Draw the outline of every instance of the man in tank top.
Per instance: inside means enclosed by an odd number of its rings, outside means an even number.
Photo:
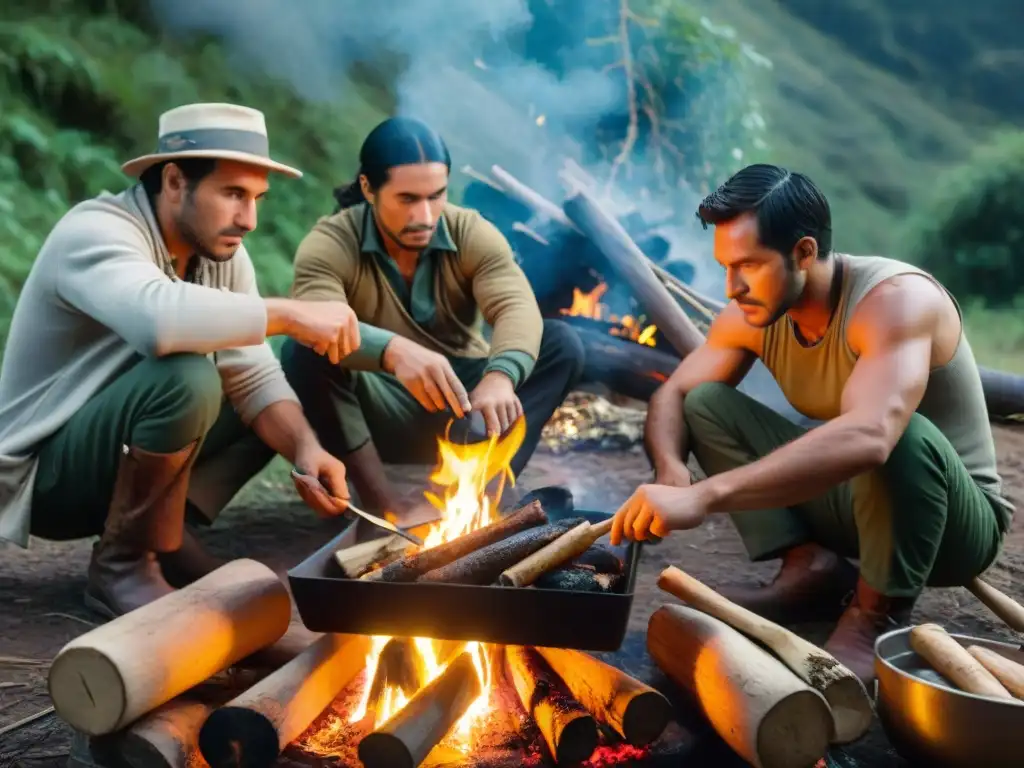
[[[993,440],[979,374],[956,300],[928,274],[910,264],[879,257],[856,257],[833,253],[830,207],[824,195],[807,177],[773,165],[752,165],[740,171],[702,202],[697,214],[705,225],[715,225],[714,257],[725,268],[728,304],[711,326],[706,344],[688,356],[650,401],[645,440],[657,475],[653,484],[641,486],[617,513],[611,539],[642,539],[696,526],[712,513],[729,513],[753,561],[781,558],[781,569],[770,586],[720,589],[728,598],[777,622],[840,619],[825,647],[867,681],[873,676],[873,643],[881,633],[907,622],[915,600],[925,586],[962,586],[995,562],[1014,510],[1001,491]],[[795,409],[822,424],[805,430],[735,389],[756,358],[762,359]],[[691,451],[709,478],[693,484],[685,460]]]

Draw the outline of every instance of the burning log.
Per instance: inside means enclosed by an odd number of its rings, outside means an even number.
[[[579,566],[586,566],[593,569],[600,574],[621,574],[624,569],[624,564],[622,559],[608,547],[600,544],[594,544],[574,560],[572,564]]]
[[[211,705],[201,700],[184,697],[178,697],[159,707],[133,724],[117,738],[117,750],[129,766],[144,766],[148,768],[189,768],[196,765],[199,757],[197,740],[201,726],[212,710]]]
[[[787,629],[756,614],[734,603],[677,568],[669,566],[659,575],[658,585],[661,589],[727,623],[734,628],[764,644],[787,666],[809,685],[822,693],[830,706],[834,722],[833,742],[841,744],[848,743],[860,738],[869,728],[874,715],[871,701],[863,684],[857,676],[831,655]]]
[[[627,742],[635,746],[645,746],[660,738],[672,716],[672,706],[663,694],[616,668],[580,651],[549,648],[536,648],[538,652],[559,676],[572,694],[596,719],[612,728]]]
[[[582,190],[578,190],[562,205],[568,219],[593,242],[613,267],[630,286],[654,323],[682,358],[704,343],[704,336],[675,300],[648,264],[647,258],[619,222],[604,212],[593,198]]]
[[[427,668],[419,662],[420,655],[412,638],[396,637],[389,640],[380,653],[367,702],[367,714],[373,716],[383,705],[388,688],[396,688],[402,691],[408,699],[426,685]],[[437,664],[444,665],[464,647],[465,643],[458,641],[445,641],[438,644],[436,658]]]
[[[554,570],[542,576],[535,582],[534,586],[543,589],[556,589],[570,591],[595,592],[604,593],[613,591],[622,578],[621,574],[601,573],[588,566],[574,565]]]
[[[557,763],[576,763],[587,759],[596,749],[598,742],[598,728],[594,717],[575,699],[549,664],[535,649],[518,646],[506,646],[507,670],[527,715],[532,717]]]
[[[828,752],[833,725],[829,706],[822,695],[799,679],[779,661],[727,624],[699,611],[682,606],[666,605],[654,612],[649,621],[647,640],[648,649],[656,664],[675,682],[692,695],[715,730],[738,755],[757,768],[800,768],[813,765]]]
[[[553,541],[502,572],[498,581],[503,586],[523,587],[534,583],[540,576],[573,559],[585,552],[596,540],[610,531],[613,520],[610,518],[594,527],[586,520],[563,534]]]
[[[121,616],[70,641],[55,657],[48,675],[49,692],[57,715],[77,730],[92,737],[112,733],[242,659],[281,638],[289,627],[291,604],[286,587],[271,569],[255,560],[239,559],[228,563],[186,587]]]
[[[283,749],[310,725],[364,667],[371,642],[369,636],[328,634],[322,637],[293,660],[211,714],[199,732],[199,750],[212,768],[272,766]]]
[[[608,334],[588,329],[573,323],[583,343],[586,353],[583,376],[584,380],[601,382],[613,390],[632,398],[645,401],[669,378],[680,363],[680,358],[663,350],[620,340]]]
[[[403,553],[410,546],[404,538],[397,535],[391,535],[385,537],[364,542],[342,549],[335,553],[335,559],[337,563],[348,578],[358,578],[382,561],[395,554]]]
[[[417,692],[400,711],[382,726],[361,740],[358,747],[358,755],[365,768],[416,768],[465,713],[470,705],[481,693],[481,685],[471,654],[463,652],[437,678]]]
[[[525,530],[470,553],[463,557],[440,568],[428,572],[420,577],[420,581],[427,581],[479,585],[489,585],[495,583],[503,571],[564,535],[567,529],[579,523],[583,518],[575,518]]]
[[[471,553],[500,541],[513,535],[547,522],[547,517],[539,502],[534,501],[498,521],[436,546],[404,557],[362,578],[372,577],[387,581],[413,581],[424,574],[441,568]]]

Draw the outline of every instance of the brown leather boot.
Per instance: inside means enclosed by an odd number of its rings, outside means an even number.
[[[126,447],[121,457],[104,531],[94,548],[88,572],[85,602],[89,608],[111,618],[121,615],[173,592],[174,588],[165,580],[157,560],[156,552],[171,552],[180,548],[183,536],[185,504],[192,456],[198,441],[179,451],[169,454],[155,454],[136,447]]]
[[[164,577],[173,587],[180,588],[194,582],[226,564],[227,560],[215,556],[208,551],[194,534],[186,527],[183,532],[181,546],[175,551],[158,553],[157,558]]]
[[[758,587],[722,586],[717,591],[732,601],[765,618],[778,623],[793,623],[807,621],[836,620],[850,601],[857,582],[857,569],[845,559],[819,545],[811,543],[795,547],[784,554],[780,571],[769,585]]]
[[[877,638],[886,632],[909,625],[916,597],[906,598],[887,597],[870,587],[863,579],[859,577],[854,600],[841,616],[833,632],[824,645],[824,649],[834,656],[862,680],[866,685],[875,678],[874,659],[874,645]]]

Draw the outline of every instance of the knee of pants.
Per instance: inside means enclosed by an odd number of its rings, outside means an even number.
[[[714,421],[721,415],[723,399],[736,392],[734,388],[720,382],[706,382],[700,384],[686,394],[683,405],[684,417],[688,427],[693,428],[695,423],[698,427],[701,422]]]
[[[344,386],[351,386],[354,382],[353,373],[342,367],[333,365],[326,357],[318,354],[312,349],[288,338],[281,347],[280,364],[288,382],[304,405],[317,392],[322,391],[324,384],[329,380]]]
[[[928,454],[930,433],[938,428],[918,413],[913,413],[907,427],[895,445],[885,463],[886,472],[909,464],[919,464],[924,456]]]
[[[160,412],[160,418],[174,423],[175,431],[194,439],[204,436],[214,424],[219,414],[223,400],[223,385],[218,371],[214,363],[202,354],[181,353],[157,358],[149,358],[141,364],[147,367],[146,375],[157,387],[158,394],[150,404]]]
[[[585,350],[582,340],[577,331],[568,324],[557,320],[544,320],[543,326],[542,345],[544,357],[557,366],[558,370],[567,372],[570,384],[574,384],[582,377],[585,361]]]

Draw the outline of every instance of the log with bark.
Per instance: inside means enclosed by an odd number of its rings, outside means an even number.
[[[370,636],[326,634],[290,662],[212,713],[201,728],[198,747],[211,768],[270,767],[275,763],[282,750],[302,733],[340,693],[364,667],[367,654],[370,649]]]
[[[613,391],[637,400],[648,401],[655,391],[670,377],[681,361],[679,357],[664,350],[637,344],[627,340],[620,339],[605,332],[580,327],[573,323],[585,349],[583,380],[603,384]]]
[[[593,569],[599,574],[621,574],[624,570],[624,563],[622,558],[609,547],[595,543],[579,556],[573,560],[572,565],[585,566]]]
[[[803,768],[814,765],[827,754],[833,728],[832,715],[823,696],[797,677],[791,670],[738,631],[712,616],[684,606],[665,605],[654,612],[648,622],[647,647],[657,666],[694,699],[717,733],[744,760],[757,768]]]
[[[541,576],[572,560],[585,552],[596,540],[610,531],[613,520],[609,519],[593,526],[585,519],[580,523],[566,531],[553,541],[501,572],[498,581],[501,586],[523,587],[531,585]]]
[[[430,571],[434,571],[458,560],[464,556],[516,534],[547,522],[547,517],[539,502],[534,501],[493,523],[431,548],[404,557],[363,577],[389,581],[413,581]]]
[[[592,755],[598,744],[598,729],[596,720],[572,694],[558,675],[536,649],[519,646],[506,646],[507,671],[525,711],[534,721],[556,763],[574,763],[584,761]]]
[[[418,581],[474,585],[491,585],[496,583],[503,571],[562,536],[570,528],[583,522],[584,518],[572,518],[525,530],[470,553],[442,567],[423,574]]]
[[[615,591],[623,580],[623,575],[614,573],[602,573],[590,566],[580,565],[572,565],[565,567],[559,568],[543,575],[534,583],[534,588],[589,592],[606,593]]]
[[[574,650],[549,648],[536,648],[539,653],[559,676],[573,696],[600,722],[606,724],[627,742],[635,746],[646,746],[659,738],[672,717],[672,706],[665,696],[649,686],[589,654]]]
[[[93,736],[112,733],[246,657],[280,639],[289,627],[292,606],[286,586],[268,566],[253,560],[240,559],[228,563],[190,585],[121,616],[70,641],[56,656],[49,670],[48,689],[57,715],[78,731]]]
[[[365,768],[416,768],[445,736],[464,714],[472,703],[481,693],[481,685],[471,654],[463,652],[435,679],[416,693],[405,706],[381,726],[361,740],[358,746],[358,755]]]

